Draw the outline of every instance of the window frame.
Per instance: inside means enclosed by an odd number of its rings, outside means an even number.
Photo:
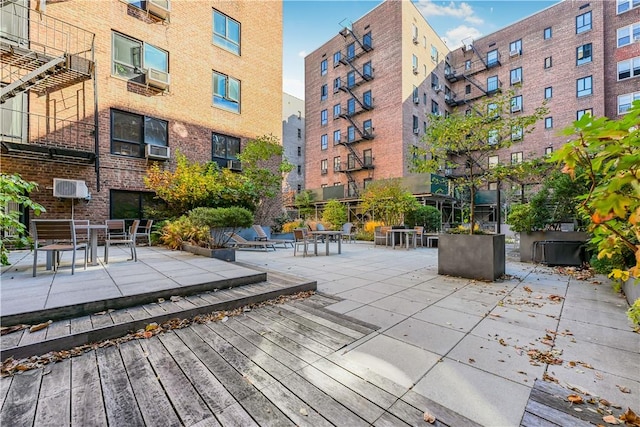
[[[486,59],[487,66],[490,67],[495,65],[499,63],[499,54],[498,49],[494,49],[492,50],[487,52]],[[495,59],[493,61],[492,59],[495,55]]]
[[[320,75],[323,76],[327,74],[328,70],[328,61],[327,59],[323,59],[321,62],[320,67]]]
[[[640,91],[632,92],[619,95],[616,99],[617,104],[617,114],[620,115],[626,114],[631,107],[633,102],[640,99]],[[621,98],[626,98],[629,97],[629,102],[622,104],[620,102]],[[621,106],[626,106],[625,110],[621,110]]]
[[[544,58],[544,69],[548,69],[552,67],[552,56],[549,56]]]
[[[545,117],[544,122],[544,127],[545,129],[549,129],[553,128],[553,117],[551,116],[547,117]]]
[[[237,156],[242,152],[242,142],[240,138],[225,134],[214,132],[211,133],[211,155],[212,161],[218,164],[222,168],[227,168],[228,162],[230,160],[237,160]],[[224,137],[224,156],[215,155],[221,151],[216,149],[216,143],[219,143],[214,139],[217,137]],[[237,151],[236,153],[235,146],[237,143]]]
[[[333,66],[334,68],[340,65],[340,61],[342,58],[342,53],[339,49],[339,51],[336,51],[333,55]]]
[[[640,77],[640,55],[623,61],[619,61],[617,64],[617,80],[620,81],[626,80],[638,77]],[[628,62],[628,70],[629,76],[620,78],[621,71],[620,70],[620,65]]]
[[[363,164],[368,167],[373,165],[373,160],[372,149],[370,148],[368,149],[363,150]]]
[[[584,114],[588,114],[593,115],[593,108],[589,108],[585,109],[579,110],[576,112],[576,120],[580,120],[581,118]]]
[[[511,53],[511,52],[516,50],[518,51],[518,55],[522,55],[522,39],[518,39],[510,43],[509,47],[510,55]]]
[[[588,11],[584,13],[576,16],[576,34],[581,34],[588,31],[592,30],[592,11]],[[588,23],[585,23],[585,19],[588,15]],[[579,22],[582,21],[582,24]]]
[[[630,45],[634,43],[634,39],[636,35],[640,35],[640,21],[632,24],[616,29],[616,44],[617,48],[619,48]],[[628,34],[621,37],[620,34],[624,31],[628,31]],[[624,39],[628,37],[628,41],[621,43],[621,39]]]
[[[146,75],[145,70],[152,68],[165,73],[169,74],[169,51],[135,38],[116,31],[111,31],[112,36],[111,41],[111,75],[115,77],[122,78],[129,81],[142,84],[146,84]],[[118,50],[116,47],[116,42],[118,38],[122,39],[138,46],[137,57],[137,62],[135,58],[136,54],[132,47],[131,59],[131,63],[126,62],[121,58],[116,57]],[[163,53],[165,57],[163,67],[151,67],[152,64],[147,64],[147,54],[150,49],[159,53]],[[121,69],[127,72],[117,71]]]
[[[338,118],[341,114],[341,105],[340,103],[333,105],[333,117],[334,119]]]
[[[341,140],[341,130],[339,129],[333,131],[333,145],[337,145],[340,144]]]
[[[576,48],[576,66],[577,66],[593,62],[593,56],[592,43],[586,43]],[[582,50],[582,58],[580,58],[580,53]],[[588,57],[585,52],[588,50]]]
[[[553,87],[551,86],[544,88],[544,99],[551,99],[553,96]],[[548,92],[548,97],[547,95]]]
[[[341,170],[341,157],[339,156],[334,156],[333,161],[333,171],[336,172],[340,172]]]
[[[242,30],[240,22],[232,18],[224,13],[214,8],[212,18],[213,22],[212,29],[212,43],[217,46],[225,50],[238,56],[241,56],[241,42],[242,38],[241,35]],[[225,18],[225,34],[216,33],[216,13]],[[238,30],[238,40],[236,41],[227,36],[229,29],[229,21],[237,24]],[[216,40],[216,34],[220,39],[224,40],[224,42]]]
[[[110,108],[110,154],[134,158],[145,158],[145,145],[169,146],[169,122],[166,120],[114,108]],[[115,130],[117,125],[115,119],[115,115],[128,116],[127,121],[134,117],[140,120],[137,131],[139,132],[138,139],[136,140],[132,138],[129,139],[115,136],[117,133]],[[148,122],[150,127],[151,121],[160,122],[160,127],[164,122],[164,144],[158,143],[158,140],[152,140],[146,135],[152,131],[147,126]],[[120,144],[125,144],[130,146],[131,150],[124,150],[121,148],[116,151],[115,146]],[[133,148],[138,148],[138,153],[133,153]]]
[[[326,134],[322,134],[320,143],[321,145],[321,151],[329,150],[328,149],[328,135]]]
[[[516,84],[522,84],[522,67],[518,67],[511,70],[510,71],[510,83],[512,86]],[[514,74],[515,72],[515,77],[519,79],[519,80],[514,83]]]
[[[593,95],[593,75],[586,76],[576,79],[576,97],[579,98],[587,96]],[[580,89],[582,83],[583,88]],[[587,82],[589,82],[587,89]],[[584,91],[585,93],[580,94]],[[585,92],[588,90],[588,93]]]
[[[212,105],[217,108],[223,109],[223,110],[239,114],[241,113],[241,81],[229,75],[213,70],[212,73],[212,86],[213,88]],[[217,88],[216,85],[216,75],[225,80],[225,94],[221,95],[216,93]],[[233,99],[229,94],[231,92],[230,85],[233,82],[237,84],[237,100]],[[233,108],[234,104],[236,108]]]
[[[321,126],[326,126],[328,123],[328,113],[327,109],[323,109],[325,110],[321,110],[321,119],[320,117]]]
[[[494,92],[498,90],[499,88],[499,82],[498,75],[495,75],[487,77],[487,92]],[[495,87],[492,88],[491,89],[490,84],[495,81]]]
[[[328,99],[328,84],[323,84],[321,87],[321,89],[320,100],[323,101]]]
[[[543,30],[543,39],[546,40],[551,39],[552,37],[552,27],[548,27]]]
[[[523,96],[521,95],[516,95],[511,98],[510,105],[510,111],[511,113],[518,112],[522,112],[523,110]],[[519,106],[520,108],[518,111],[517,108],[514,112],[514,106]]]
[[[517,164],[519,164],[523,162],[523,152],[521,151],[517,151],[519,152],[512,152],[511,155],[511,163],[512,165]]]

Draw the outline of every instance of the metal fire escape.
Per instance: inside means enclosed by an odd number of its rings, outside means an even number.
[[[364,170],[372,170],[374,166],[371,158],[364,158],[352,147],[356,142],[374,139],[373,128],[364,126],[356,122],[353,117],[361,113],[374,109],[372,94],[358,96],[353,90],[374,78],[373,69],[370,62],[365,63],[361,70],[356,66],[355,61],[373,49],[370,33],[361,38],[349,27],[345,27],[339,32],[345,40],[346,48],[346,54],[342,56],[339,62],[344,65],[350,67],[346,77],[346,84],[340,84],[338,89],[350,95],[347,106],[339,116],[350,124],[349,129],[355,130],[347,133],[346,139],[341,139],[340,144],[346,147],[349,151],[348,160],[346,167],[341,167],[339,171],[345,173],[348,183],[348,196],[359,197],[359,190],[353,172]]]
[[[20,157],[53,158],[71,159],[85,163],[94,161],[96,152],[95,141],[96,124],[93,118],[89,119],[86,114],[84,83],[94,77],[94,34],[78,27],[47,15],[36,9],[29,9],[27,0],[0,2],[0,60],[0,108],[3,119],[0,136],[3,153]],[[45,98],[44,114],[37,114],[27,111],[26,97],[30,93]],[[81,87],[56,105],[56,99],[50,99],[50,94],[81,83]],[[76,98],[72,115],[64,119],[59,117],[60,105],[66,103],[68,98]]]

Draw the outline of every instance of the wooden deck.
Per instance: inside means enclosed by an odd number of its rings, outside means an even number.
[[[193,325],[161,334],[148,339],[129,341],[118,346],[100,348],[61,362],[0,379],[0,424],[9,426],[47,426],[51,425],[98,426],[249,426],[253,425],[302,426],[388,426],[427,425],[423,420],[424,411],[428,410],[438,418],[434,425],[475,425],[470,421],[411,391],[398,395],[398,386],[372,372],[362,376],[363,367],[355,367],[330,356],[346,346],[374,331],[374,327],[327,310],[323,307],[337,300],[316,294],[310,298],[261,308],[221,321]]]

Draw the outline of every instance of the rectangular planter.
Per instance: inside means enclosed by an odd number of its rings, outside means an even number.
[[[638,299],[640,299],[640,283],[636,285],[636,280],[640,280],[637,278],[631,277],[627,281],[623,283],[622,289],[628,302],[630,306]]]
[[[214,248],[216,249],[206,248],[186,244],[182,244],[182,250],[198,255],[213,258],[219,259],[224,261],[235,262],[235,248]]]
[[[474,235],[452,234],[440,234],[438,244],[438,274],[474,279],[493,281],[505,274],[505,236],[501,234],[495,235]]]
[[[523,232],[520,233],[520,262],[533,262],[536,258],[533,251],[535,242],[544,241],[575,241],[586,242],[591,238],[586,232],[573,232],[551,231],[536,231],[527,233]],[[540,259],[539,252],[537,259]]]

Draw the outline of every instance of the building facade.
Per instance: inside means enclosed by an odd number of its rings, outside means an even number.
[[[22,178],[39,183],[39,189],[30,196],[47,208],[46,217],[86,218],[98,222],[108,218],[141,218],[144,209],[153,203],[153,194],[146,189],[143,180],[148,167],[155,164],[164,169],[174,168],[179,153],[194,162],[216,161],[221,167],[242,170],[236,158],[246,140],[269,133],[281,139],[282,131],[282,2],[233,2],[212,0],[76,1],[29,4],[28,0],[2,4],[3,29],[2,46],[2,116],[2,173],[20,173]],[[73,46],[45,46],[54,43],[53,30],[64,33]],[[16,87],[15,75],[41,82],[32,86]],[[47,64],[28,62],[36,54],[47,57]],[[64,196],[79,181],[75,199]],[[49,67],[41,77],[34,73],[43,67]]]
[[[295,195],[299,193],[305,189],[305,107],[304,100],[283,92],[283,108],[282,121],[283,125],[282,138],[284,156],[293,166],[292,172],[287,173],[283,181],[283,188],[284,202],[285,206],[294,206]]]

